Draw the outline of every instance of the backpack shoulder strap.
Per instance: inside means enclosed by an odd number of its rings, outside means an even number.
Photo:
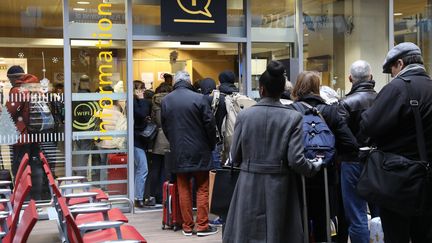
[[[322,115],[322,112],[324,108],[326,105],[321,104],[316,106],[312,106],[309,104],[303,101],[300,101],[302,102],[298,102],[300,103],[304,106],[305,106],[310,109],[314,111],[312,112],[316,112],[316,115],[318,115],[324,123],[328,126],[328,125],[325,119]]]
[[[213,97],[211,106],[212,108],[213,114],[215,115],[217,110],[218,110],[219,103],[220,99],[220,91],[218,90],[213,90]]]
[[[299,113],[305,114],[306,110],[304,106],[300,103],[302,102],[294,102],[292,105],[296,111],[301,112]]]

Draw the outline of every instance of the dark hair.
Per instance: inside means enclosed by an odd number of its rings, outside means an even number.
[[[172,86],[169,84],[165,82],[163,82],[156,88],[155,93],[168,93],[172,91]]]
[[[24,70],[21,66],[17,65],[14,65],[10,67],[7,71],[7,75],[13,75],[15,74],[22,75],[24,74]]]
[[[297,80],[292,93],[292,97],[296,100],[307,95],[315,95],[319,96],[320,94],[320,78],[316,72],[310,71],[304,71],[298,75]]]
[[[409,55],[401,58],[404,64],[404,66],[406,66],[412,64],[422,64],[423,66],[424,62],[424,61],[421,55]]]
[[[284,91],[286,79],[285,76],[285,69],[282,63],[278,61],[271,61],[267,66],[266,70],[261,76],[259,80],[259,85],[260,87],[264,87],[269,97],[274,97],[272,98],[280,97],[280,96]]]
[[[145,89],[145,83],[141,82],[143,81],[138,80],[134,80],[133,82],[134,90],[139,88],[140,87]]]
[[[163,75],[164,81],[164,82],[169,83],[171,85],[172,85],[173,79],[173,75],[169,74],[170,73],[166,73]]]

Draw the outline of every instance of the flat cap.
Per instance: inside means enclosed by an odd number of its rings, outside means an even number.
[[[390,50],[387,55],[383,64],[383,73],[391,73],[391,64],[397,60],[406,56],[415,55],[421,55],[421,51],[419,47],[413,43],[409,42],[404,42],[397,45]]]

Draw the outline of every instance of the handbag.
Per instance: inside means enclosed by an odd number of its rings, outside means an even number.
[[[149,142],[154,140],[157,134],[157,124],[149,120],[147,120],[147,122],[146,126],[143,131],[138,134],[146,141]]]
[[[420,161],[412,160],[403,156],[391,153],[384,152],[377,149],[372,149],[369,154],[357,185],[357,193],[363,198],[368,201],[403,215],[411,216],[424,214],[430,212],[432,208],[432,177],[431,162],[427,160],[427,156],[422,123],[419,108],[418,100],[413,98],[411,88],[409,84],[410,80],[402,78],[407,85],[410,106],[414,114],[416,129],[417,144],[420,156]]]
[[[230,167],[224,167],[221,169],[214,170],[213,173],[215,173],[214,177],[213,188],[209,189],[209,191],[212,191],[210,208],[210,212],[216,215],[227,215],[236,184],[240,173],[240,169],[233,167],[232,162]]]

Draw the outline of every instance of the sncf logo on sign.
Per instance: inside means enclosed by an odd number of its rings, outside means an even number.
[[[163,32],[182,33],[220,33],[227,34],[227,0],[161,0],[161,27]]]

